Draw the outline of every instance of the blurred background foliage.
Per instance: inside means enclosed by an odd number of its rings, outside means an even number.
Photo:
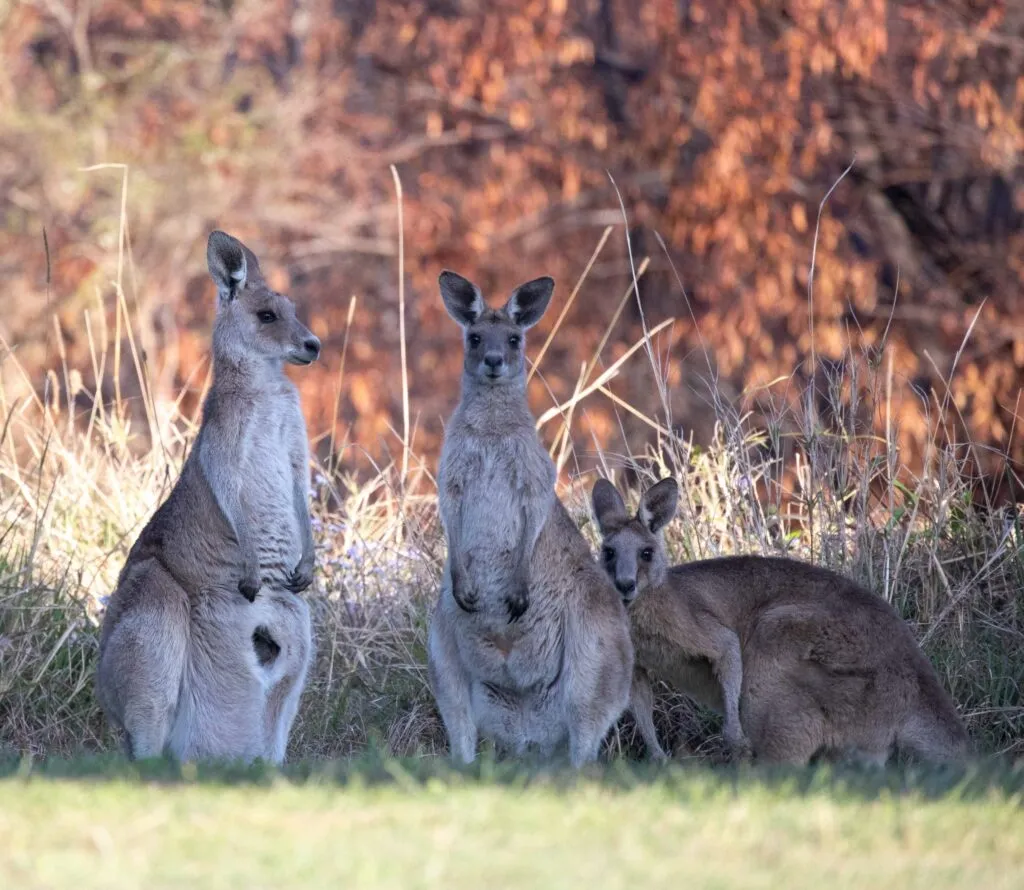
[[[489,0],[26,0],[0,3],[0,263],[5,292],[0,331],[37,387],[58,360],[91,375],[89,338],[118,336],[114,286],[123,200],[132,262],[121,275],[156,397],[194,401],[203,383],[214,297],[203,260],[206,233],[219,226],[245,239],[325,341],[324,361],[297,376],[313,435],[336,425],[337,441],[356,443],[343,461],[380,460],[397,446],[392,419],[401,415],[397,214],[391,164],[404,184],[407,335],[416,453],[435,456],[445,417],[457,401],[460,341],[437,296],[436,276],[446,266],[475,279],[494,302],[525,278],[551,273],[559,282],[555,306],[532,343],[534,353],[607,226],[614,226],[530,391],[538,411],[568,397],[631,280],[624,232],[628,231],[637,263],[651,257],[639,289],[648,326],[674,316],[666,372],[675,427],[700,442],[714,435],[706,349],[721,396],[756,414],[807,391],[813,367],[824,392],[837,365],[860,360],[870,369],[886,345],[884,409],[862,420],[873,429],[898,428],[902,463],[917,467],[936,426],[949,441],[974,440],[970,457],[1005,494],[1016,494],[1005,462],[1024,459],[1017,415],[1024,342],[1021,301],[1024,278],[1024,3],[930,0]],[[650,427],[601,396],[575,415],[578,441],[639,452]],[[654,413],[660,400],[646,360],[629,361],[608,389],[641,412]],[[602,357],[609,364],[643,333],[640,311],[630,300]],[[819,203],[853,159],[821,214],[812,302],[807,288]],[[127,376],[103,382],[104,397],[139,384]],[[835,399],[821,399],[822,425],[836,424]],[[621,192],[628,216],[627,231],[609,173]]]

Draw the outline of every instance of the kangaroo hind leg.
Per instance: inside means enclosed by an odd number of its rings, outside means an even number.
[[[444,612],[445,603],[440,602],[431,617],[428,635],[428,675],[430,687],[436,701],[449,741],[450,755],[454,761],[469,764],[475,759],[479,735],[478,725],[473,711],[472,694],[472,684],[459,656],[450,614]],[[442,591],[442,598],[449,594]]]
[[[749,682],[744,694],[743,709],[744,728],[748,733],[755,759],[760,762],[805,765],[825,747],[827,734],[824,717],[814,700],[786,676],[771,675],[760,682],[760,672],[756,667],[748,675]]]
[[[102,651],[97,679],[99,697],[113,722],[123,729],[126,752],[133,760],[161,756],[167,744],[176,715],[186,659],[188,615],[183,593],[179,599],[170,591],[153,591],[143,607],[125,614],[111,632]],[[144,583],[173,584],[171,580],[148,573]]]

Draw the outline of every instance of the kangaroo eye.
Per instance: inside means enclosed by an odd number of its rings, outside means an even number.
[[[517,348],[520,344],[522,338],[518,335],[510,335],[508,338],[508,343],[510,347]]]
[[[610,547],[603,547],[602,550],[602,557],[604,561],[609,563],[614,562],[616,554],[614,549]]]
[[[273,311],[265,310],[257,313],[258,320],[263,324],[271,324],[277,320],[277,316]]]
[[[640,555],[642,560],[646,562],[651,562],[653,558],[654,552],[653,548],[649,547],[642,549]]]
[[[467,339],[469,346],[474,348],[479,346],[481,342],[481,337],[477,334],[470,334]]]

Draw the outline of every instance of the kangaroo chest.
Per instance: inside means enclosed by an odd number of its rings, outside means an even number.
[[[256,531],[261,564],[275,565],[280,562],[285,570],[292,569],[300,556],[301,540],[294,503],[294,475],[291,461],[290,446],[296,422],[293,406],[271,402],[255,406],[247,422],[239,451],[240,491],[243,508]]]
[[[549,455],[531,430],[502,437],[459,433],[455,442],[447,441],[442,457],[440,482],[445,523],[448,529],[458,522],[457,536],[467,572],[481,585],[490,586],[506,575],[518,554],[527,517],[534,520],[538,530],[549,510],[553,498],[554,470]]]

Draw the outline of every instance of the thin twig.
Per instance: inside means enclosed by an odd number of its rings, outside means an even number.
[[[402,478],[404,484],[408,471],[410,445],[409,440],[410,423],[409,418],[409,394],[405,318],[404,224],[403,213],[403,193],[401,181],[396,166],[391,163],[390,168],[394,182],[397,200],[399,254],[398,258],[399,274],[399,323],[402,387],[403,433]]]

